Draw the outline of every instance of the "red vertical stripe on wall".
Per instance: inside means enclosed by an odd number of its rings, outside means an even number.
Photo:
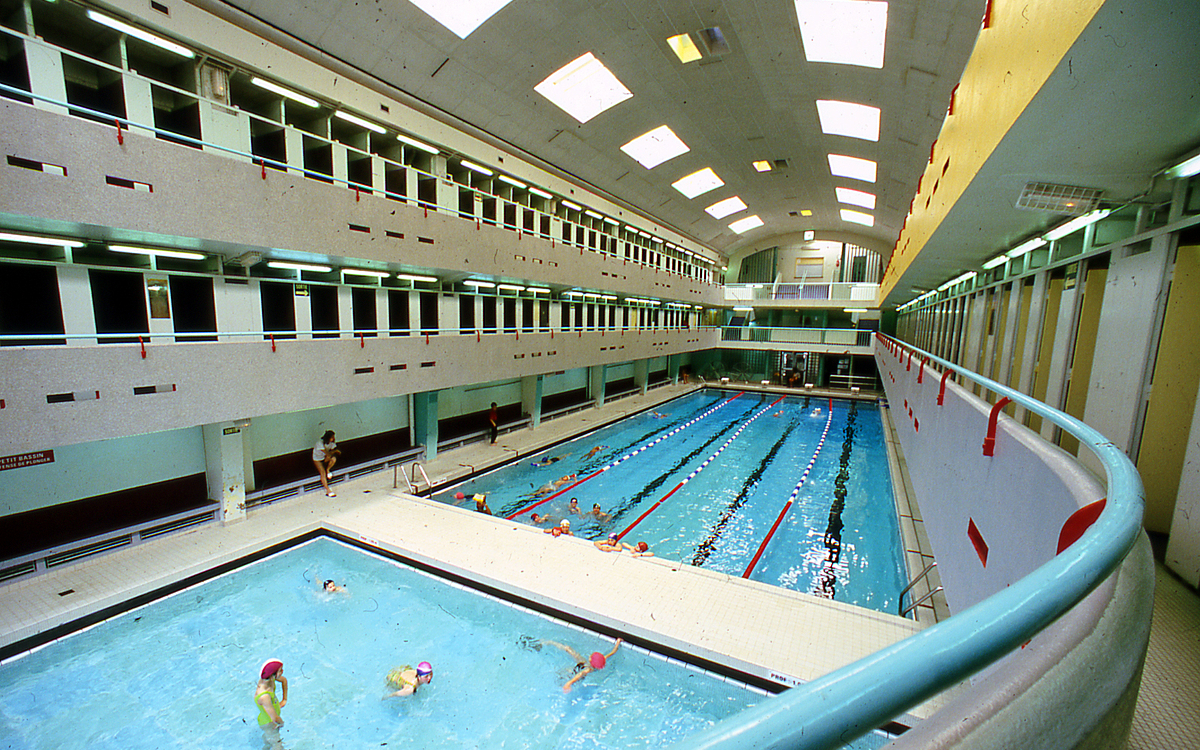
[[[989,548],[974,522],[973,519],[969,519],[967,534],[969,538],[974,546],[983,566],[986,567]]]

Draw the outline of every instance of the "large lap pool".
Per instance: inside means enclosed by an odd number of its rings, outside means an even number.
[[[823,398],[705,389],[441,491],[436,499],[471,507],[474,494],[484,494],[493,513],[531,524],[534,513],[551,518],[538,524],[549,527],[566,517],[575,535],[595,540],[617,532],[623,542],[647,541],[655,555],[893,614],[907,579],[880,415],[874,403]],[[580,514],[572,513],[569,500],[576,499]],[[602,516],[587,515],[598,503]]]

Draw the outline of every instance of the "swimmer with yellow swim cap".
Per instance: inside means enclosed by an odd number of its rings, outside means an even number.
[[[406,665],[392,669],[386,676],[387,684],[396,690],[385,697],[386,698],[401,696],[408,696],[414,694],[421,685],[430,683],[432,679],[432,665],[428,662],[421,662],[416,668]]]

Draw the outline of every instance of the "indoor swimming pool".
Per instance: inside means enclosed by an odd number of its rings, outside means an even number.
[[[566,695],[561,688],[573,673],[574,659],[545,642],[567,643],[583,655],[611,650],[613,640],[480,593],[324,536],[258,561],[10,659],[0,666],[0,746],[17,750],[84,748],[256,748],[262,745],[253,698],[257,671],[267,658],[281,659],[290,684],[281,737],[287,748],[416,747],[627,748],[668,746],[693,732],[768,697],[765,692],[624,643],[604,669],[588,675]],[[435,679],[409,698],[389,698],[385,676],[394,666],[431,661]],[[331,578],[347,591],[327,594],[320,585]]]
[[[548,529],[566,518],[574,535],[597,541],[615,532],[625,544],[645,541],[657,556],[893,614],[907,579],[881,419],[875,403],[815,397],[704,389],[451,487],[434,497],[471,508],[475,494],[484,494],[491,513]]]

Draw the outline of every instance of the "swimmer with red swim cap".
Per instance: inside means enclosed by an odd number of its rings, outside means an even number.
[[[264,747],[272,750],[282,747],[279,729],[284,723],[280,710],[286,705],[288,698],[288,683],[283,674],[283,665],[281,660],[273,658],[267,660],[262,666],[254,697],[255,704],[259,711],[257,721],[263,733]],[[282,700],[278,699],[275,692],[277,682],[282,685]]]
[[[617,638],[610,652],[603,654],[599,652],[594,652],[586,659],[569,646],[552,641],[546,640],[541,643],[555,646],[563,650],[576,660],[576,664],[574,668],[574,674],[571,678],[563,687],[563,693],[569,693],[572,685],[593,671],[604,669],[608,660],[616,653],[623,639]]]

